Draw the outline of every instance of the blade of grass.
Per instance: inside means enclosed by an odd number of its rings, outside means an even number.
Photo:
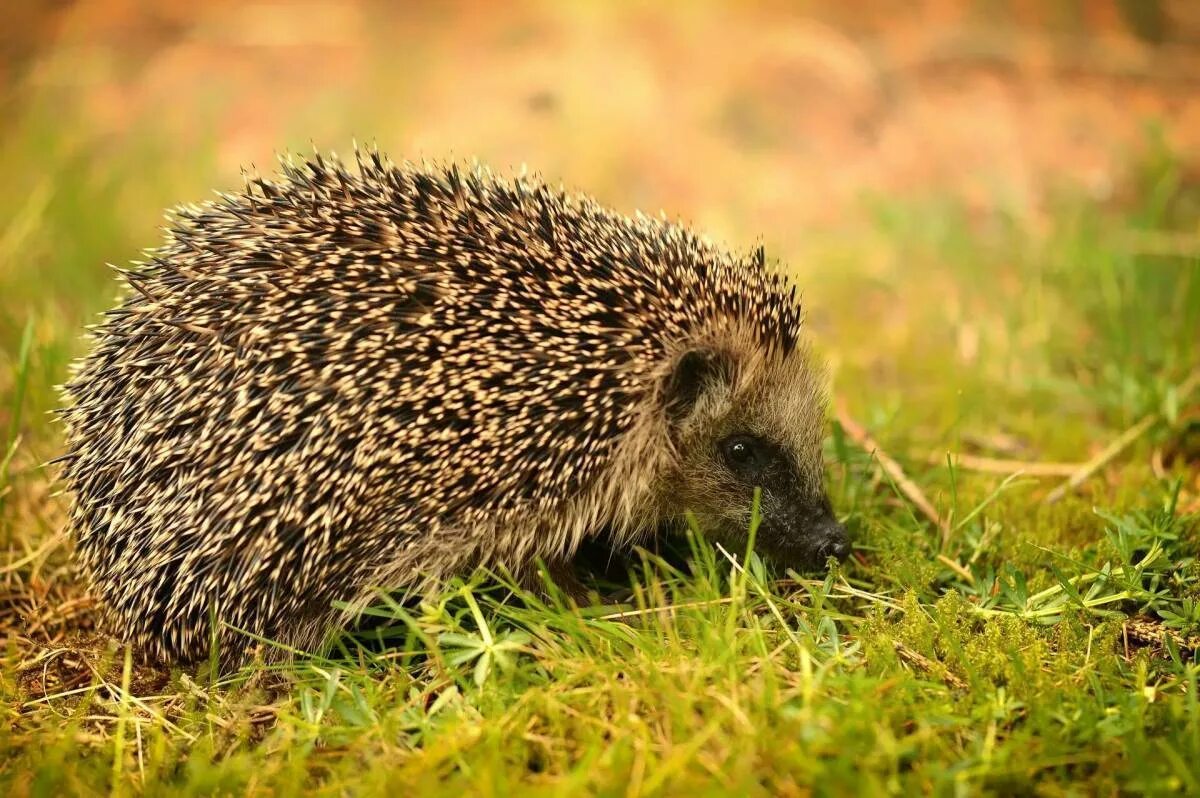
[[[878,443],[849,413],[845,406],[839,403],[836,410],[837,420],[851,439],[863,450],[874,455],[880,467],[899,491],[931,521],[942,533],[944,543],[950,532],[950,527],[941,517],[920,488],[908,477],[899,463],[889,456]]]
[[[1064,483],[1049,493],[1045,499],[1046,503],[1055,503],[1080,486],[1132,444],[1164,417],[1161,411],[1156,411],[1147,415],[1126,430],[1121,435],[1085,464]],[[1185,401],[1200,383],[1200,368],[1196,368],[1177,388],[1177,401]]]
[[[33,338],[33,318],[29,316],[24,327],[17,357],[15,383],[11,400],[9,424],[5,440],[5,452],[3,460],[0,464],[0,509],[4,504],[4,495],[8,486],[11,463],[19,443],[19,432],[22,419],[22,414],[29,373],[29,364]]]

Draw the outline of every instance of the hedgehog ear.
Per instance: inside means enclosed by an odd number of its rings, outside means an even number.
[[[723,354],[707,348],[690,349],[678,359],[666,381],[665,392],[665,408],[669,420],[674,423],[682,422],[692,411],[707,387],[719,382],[727,381],[731,378],[732,368],[728,358]]]

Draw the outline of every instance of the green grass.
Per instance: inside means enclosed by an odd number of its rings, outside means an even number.
[[[921,514],[869,453],[833,424],[827,447],[831,495],[855,537],[857,558],[822,579],[770,572],[760,560],[692,537],[685,559],[632,558],[630,616],[617,618],[612,607],[579,611],[476,579],[407,610],[383,599],[370,611],[375,630],[346,638],[334,653],[215,681],[210,670],[162,673],[94,634],[62,534],[66,505],[39,464],[56,455],[59,433],[47,415],[85,323],[112,301],[116,287],[103,261],[124,262],[153,240],[158,207],[202,196],[213,181],[207,152],[180,161],[145,145],[72,139],[53,118],[33,112],[0,139],[8,188],[0,196],[0,530],[6,647],[1,670],[0,790],[6,794],[577,794],[1060,793],[1200,791],[1200,665],[1200,551],[1196,394],[1179,395],[1200,361],[1200,253],[1149,254],[1147,243],[1195,229],[1196,198],[1165,151],[1141,164],[1131,203],[1096,209],[1066,193],[1037,226],[1018,214],[977,217],[938,197],[866,199],[859,221],[776,253],[804,282],[817,344],[834,365],[834,392],[935,506],[946,531]],[[1149,415],[1145,431],[1061,502],[1044,501],[1058,480],[980,473],[955,466],[946,453],[973,452],[1032,462],[1081,462]]]

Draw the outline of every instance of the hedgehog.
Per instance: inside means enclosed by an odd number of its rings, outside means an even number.
[[[92,329],[92,351],[75,364],[65,391],[66,452],[61,460],[76,556],[116,635],[153,658],[177,664],[204,660],[216,643],[223,663],[238,663],[263,639],[299,650],[321,645],[381,588],[420,595],[478,568],[506,571],[528,584],[552,574],[573,590],[571,560],[584,541],[624,551],[692,522],[713,539],[744,545],[755,512],[757,546],[772,562],[812,570],[848,553],[847,535],[831,508],[823,480],[824,373],[801,334],[801,303],[794,282],[766,264],[761,246],[736,256],[665,217],[627,216],[530,176],[501,177],[478,165],[394,163],[375,150],[357,150],[353,168],[333,156],[284,157],[275,176],[246,175],[244,189],[170,212],[163,244],[121,273],[125,299]]]

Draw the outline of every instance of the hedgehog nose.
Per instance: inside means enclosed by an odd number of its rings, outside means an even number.
[[[823,523],[817,532],[819,542],[816,548],[818,556],[821,560],[833,557],[840,561],[845,560],[851,549],[845,527],[834,519],[830,518]]]

